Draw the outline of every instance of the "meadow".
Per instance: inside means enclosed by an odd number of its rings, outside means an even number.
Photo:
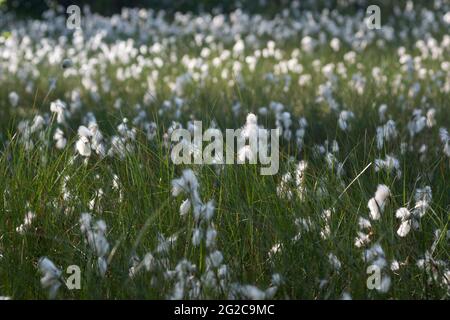
[[[448,299],[450,292],[449,232],[450,188],[450,3],[438,0],[425,7],[419,1],[396,5],[387,15],[381,11],[381,29],[368,29],[365,11],[300,10],[294,1],[270,15],[244,11],[166,14],[158,10],[129,8],[109,17],[83,10],[80,28],[68,29],[65,9],[46,11],[41,18],[18,18],[14,13],[0,9],[0,234],[0,297],[15,299]],[[246,129],[251,136],[258,128],[279,129],[279,171],[273,175],[260,175],[261,164],[173,164],[171,134],[179,128],[196,131],[195,121],[202,121],[203,129]],[[68,284],[74,267],[80,271],[79,287]],[[193,155],[196,145],[188,144]]]

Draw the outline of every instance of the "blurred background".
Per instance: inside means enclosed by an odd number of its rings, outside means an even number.
[[[313,9],[320,10],[324,8],[353,11],[364,9],[373,4],[378,5],[385,10],[390,10],[395,3],[398,4],[412,2],[416,5],[427,5],[434,1],[404,0],[299,0],[202,0],[96,0],[0,0],[0,4],[4,10],[13,11],[20,15],[40,16],[46,10],[50,8],[65,8],[73,4],[81,6],[88,5],[92,12],[96,12],[105,15],[109,15],[120,12],[123,7],[138,7],[148,8],[156,10],[164,10],[169,14],[177,11],[198,13],[201,12],[222,12],[224,13],[239,9],[250,12],[271,15],[269,14],[276,13],[285,8],[295,7],[301,9]]]

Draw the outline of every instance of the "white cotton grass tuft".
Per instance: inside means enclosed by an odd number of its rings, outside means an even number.
[[[329,253],[328,258],[330,265],[332,266],[335,271],[339,271],[341,268],[342,264],[336,255],[332,253]]]
[[[213,200],[209,200],[205,205],[204,203],[201,209],[203,216],[204,220],[208,222],[209,221],[211,220],[214,214],[215,209],[215,205]]]
[[[10,103],[12,107],[17,107],[19,102],[19,96],[15,91],[11,91],[13,92],[10,92],[8,96],[9,100]]]
[[[106,224],[103,220],[99,220],[92,224],[92,217],[90,213],[83,213],[81,216],[79,221],[80,225],[80,229],[82,233],[85,237],[85,241],[86,241],[90,248],[97,257],[97,261],[99,273],[102,276],[104,276],[107,270],[107,261],[106,257],[109,251],[109,244],[105,236],[106,232]]]
[[[282,251],[282,245],[281,243],[277,243],[272,246],[273,247],[269,250],[268,255],[269,259],[273,259],[276,255]]]
[[[341,298],[341,300],[352,300],[352,295],[351,297],[350,293],[346,292],[343,292]]]
[[[434,127],[436,124],[436,117],[435,119],[436,113],[436,109],[432,108],[428,110],[426,115],[427,119],[427,127],[430,128]]]
[[[255,286],[249,285],[244,285],[239,288],[240,294],[246,298],[252,300],[261,300],[265,299],[265,292]]]
[[[425,128],[427,123],[427,119],[426,117],[422,115],[422,110],[416,108],[413,112],[413,116],[409,123],[408,124],[408,128],[411,138],[412,138],[419,133]]]
[[[97,123],[91,123],[89,125],[91,148],[95,153],[101,157],[104,157],[106,154],[106,150],[103,136],[99,128],[98,127]]]
[[[188,199],[184,200],[180,206],[180,215],[186,215],[192,207],[193,209],[193,216],[196,223],[205,222],[209,224],[214,214],[215,207],[213,199],[205,203],[201,200],[199,192],[199,183],[194,173],[191,169],[187,169],[182,172],[181,178],[172,179],[172,195],[177,196],[181,194],[188,194]],[[204,238],[205,230],[198,227],[194,229],[192,237],[192,243],[194,246],[198,246]]]
[[[358,222],[359,231],[357,231],[357,236],[354,241],[354,245],[358,248],[364,247],[368,245],[371,241],[370,236],[370,232],[372,228],[371,221],[363,217],[359,217]],[[366,232],[369,231],[369,233]]]
[[[354,241],[354,245],[358,248],[364,247],[364,246],[368,245],[371,241],[370,236],[360,231],[358,231],[357,234],[358,235],[355,239]]]
[[[30,211],[28,211],[25,216],[24,221],[20,226],[16,228],[16,232],[17,232],[20,234],[24,234],[26,231],[31,225],[33,220],[35,219],[36,215],[34,212]]]
[[[369,248],[364,251],[363,258],[367,263],[376,265],[380,268],[384,268],[387,264],[384,251],[379,243],[375,243],[372,247]]]
[[[200,245],[202,238],[202,232],[199,228],[195,228],[197,229],[194,229],[192,237],[192,244],[196,247]]]
[[[217,231],[213,226],[209,226],[206,233],[206,247],[208,248],[212,248],[216,246]]]
[[[380,121],[383,122],[386,120],[386,114],[388,107],[386,104],[381,104],[383,105],[380,105],[378,110]]]
[[[100,203],[104,195],[104,192],[102,188],[96,190],[93,197],[88,203],[88,207],[91,211],[95,210],[99,212],[103,211],[102,210]]]
[[[156,248],[155,252],[159,254],[167,254],[176,242],[178,238],[178,234],[174,234],[168,237],[166,237],[162,234],[158,234],[158,244]]]
[[[445,128],[440,128],[439,133],[440,138],[441,142],[443,145],[443,152],[446,156],[450,158],[450,136],[447,129]]]
[[[400,269],[400,265],[398,261],[397,260],[393,260],[390,265],[391,272],[392,271],[398,271]]]
[[[403,221],[409,219],[409,218],[411,215],[410,211],[406,208],[399,208],[396,212],[396,216],[397,218],[402,220]]]
[[[381,159],[375,159],[375,164],[374,169],[375,167],[375,172],[380,172],[378,171],[384,170],[388,173],[395,172],[398,178],[401,178],[402,174],[402,172],[400,168],[400,163],[398,159],[392,156],[388,155],[387,154],[385,160]]]
[[[450,135],[447,129],[445,128],[440,128],[439,130],[439,134],[441,142],[444,144],[448,142],[449,140],[450,142]]]
[[[209,221],[214,213],[214,204],[212,200],[206,203],[203,203],[200,197],[198,189],[199,187],[198,181],[195,175],[191,169],[187,169],[182,172],[182,177],[177,179],[172,180],[172,195],[176,196],[182,193],[186,193],[189,197],[189,202],[193,209],[194,219],[197,221],[206,220],[204,221]],[[184,206],[180,207],[181,213],[188,209],[187,207],[187,203],[185,203]]]
[[[321,218],[323,221],[324,222],[320,232],[320,235],[324,240],[329,238],[331,234],[331,224],[330,226],[331,217],[334,211],[334,208],[330,208],[332,209],[327,209],[322,212],[321,217]]]
[[[395,214],[396,218],[400,220],[400,224],[396,234],[400,237],[406,237],[410,232],[412,228],[417,230],[420,226],[420,220],[426,213],[429,209],[432,198],[432,192],[430,186],[425,187],[416,189],[415,198],[416,203],[414,207],[410,211],[408,208],[404,207],[398,209]]]
[[[187,199],[183,201],[180,206],[180,214],[181,216],[185,216],[189,211],[191,207],[191,204],[189,199]]]
[[[83,137],[90,138],[91,136],[91,131],[85,126],[81,125],[80,127],[79,125],[78,132],[77,130],[79,137]]]
[[[191,169],[187,169],[182,172],[182,176],[180,178],[172,180],[172,195],[175,197],[179,195],[180,194],[185,193],[189,194],[196,193],[198,192],[198,188],[199,186],[198,181],[194,173]]]
[[[412,210],[413,215],[417,218],[420,219],[426,214],[430,207],[432,199],[432,192],[431,187],[427,186],[423,187],[425,188],[420,188],[416,189],[415,196],[415,200],[416,202],[414,207]]]
[[[382,149],[385,143],[386,142],[384,141],[389,142],[397,138],[398,134],[396,127],[396,124],[394,120],[388,120],[384,126],[377,127],[376,131],[377,147],[380,151]]]
[[[355,117],[353,112],[344,110],[342,110],[339,116],[338,123],[340,129],[344,131],[348,131],[350,128],[350,126],[349,121]]]
[[[276,292],[277,287],[271,287],[266,290],[262,290],[257,287],[253,285],[238,285],[236,291],[237,293],[241,298],[253,300],[258,300],[271,299],[274,295]]]
[[[384,210],[384,206],[386,202],[386,201],[390,195],[390,188],[385,185],[382,184],[377,187],[377,190],[375,194],[375,199],[380,207],[383,212]]]
[[[448,25],[450,25],[450,11],[446,13],[442,18],[443,21]]]
[[[306,128],[308,127],[308,123],[306,119],[303,117],[301,118],[300,118],[298,122],[299,124],[299,129],[297,129],[295,134],[297,146],[301,152],[302,148],[303,149],[304,144],[304,140],[306,133]]]
[[[381,216],[380,211],[380,209],[375,199],[373,198],[371,198],[368,203],[368,207],[370,211],[370,216],[372,220],[379,220]]]
[[[67,112],[67,107],[66,103],[58,99],[50,104],[50,111],[56,115],[56,119],[58,124],[66,124],[66,119],[69,115],[68,110]]]
[[[411,229],[411,220],[408,219],[401,222],[400,226],[397,231],[398,236],[402,237],[406,237],[410,231]]]
[[[78,153],[82,156],[86,158],[90,157],[93,151],[102,158],[106,155],[106,151],[105,146],[103,140],[103,136],[98,128],[98,125],[94,122],[89,125],[89,128],[83,125],[79,126],[78,131],[78,139],[76,143],[76,149]]]
[[[65,148],[67,143],[67,139],[64,136],[64,132],[59,128],[57,128],[53,136],[53,138],[56,143],[56,148],[60,150],[61,150]]]
[[[54,299],[62,283],[61,280],[62,270],[58,269],[50,259],[46,257],[41,257],[38,263],[38,269],[43,275],[40,281],[43,288],[48,289],[49,291],[49,299]]]
[[[220,266],[223,261],[223,256],[221,252],[217,250],[215,250],[208,256],[208,260],[212,265],[212,266],[216,268]]]
[[[33,120],[33,122],[30,128],[31,133],[34,133],[41,132],[41,131],[47,123],[46,119],[40,115],[36,115]]]
[[[375,288],[380,292],[383,293],[387,293],[389,290],[391,286],[391,277],[387,274],[383,274],[381,279],[381,283],[379,288]]]
[[[378,148],[380,150],[383,148],[384,144],[384,132],[382,127],[377,127],[376,132],[377,149]]]
[[[90,157],[91,155],[91,148],[90,143],[88,138],[84,136],[80,136],[80,137],[76,143],[76,149],[79,154],[84,157]]]
[[[368,207],[370,211],[370,216],[372,220],[379,220],[381,216],[381,215],[384,211],[385,205],[387,200],[390,195],[390,189],[385,185],[380,184],[377,188],[374,198],[371,198],[368,203]]]
[[[381,273],[381,282],[379,287],[374,288],[379,292],[383,293],[387,293],[391,286],[391,277],[387,274],[385,270],[387,269],[388,265],[384,251],[379,243],[375,243],[373,246],[365,250],[362,257],[363,259],[368,265],[375,266],[380,269]]]
[[[360,229],[367,229],[371,228],[371,222],[369,220],[362,217],[359,217],[358,224]]]
[[[276,191],[279,198],[293,199],[292,198],[293,195],[297,195],[302,202],[306,197],[307,190],[306,185],[306,171],[308,167],[308,163],[304,160],[302,160],[295,166],[295,170],[292,175],[292,173],[288,171],[282,177]]]

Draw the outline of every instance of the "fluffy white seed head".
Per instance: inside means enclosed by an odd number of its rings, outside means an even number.
[[[399,208],[396,212],[396,217],[402,220],[403,221],[409,219],[411,214],[409,210],[406,208]]]
[[[397,231],[397,233],[400,237],[404,237],[410,232],[411,228],[411,220],[405,220],[404,222],[403,220],[400,226]]]
[[[368,207],[370,211],[369,213],[372,220],[379,220],[381,216],[379,208],[375,198],[371,198],[368,203]]]
[[[76,143],[76,149],[81,156],[86,157],[90,157],[91,153],[91,146],[89,140],[89,139],[82,135]]]

